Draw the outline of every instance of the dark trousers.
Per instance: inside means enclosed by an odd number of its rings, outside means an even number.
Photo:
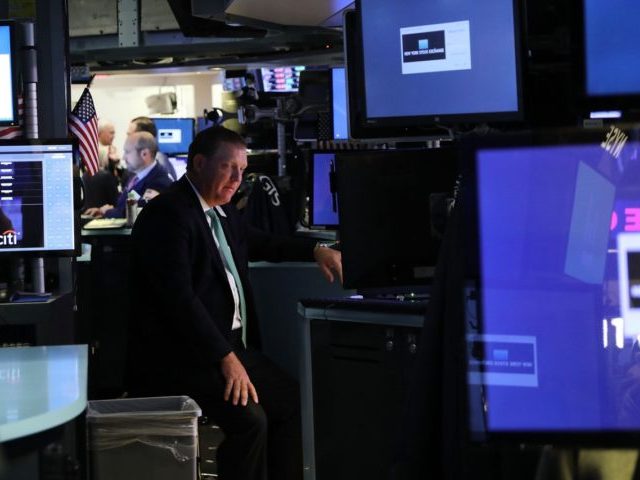
[[[260,403],[256,404],[251,399],[247,406],[235,406],[228,402],[221,401],[222,391],[220,397],[196,398],[198,403],[221,428],[225,434],[225,439],[218,449],[219,474],[221,480],[300,480],[302,476],[302,460],[299,389],[297,384],[260,353],[253,351],[245,351],[240,357],[258,393]]]
[[[231,341],[234,351],[244,366],[258,394],[259,404],[249,400],[248,406],[234,405],[229,401],[225,402],[223,396],[226,383],[218,365],[207,371],[180,372],[170,369],[151,372],[143,377],[138,377],[130,390],[135,396],[164,395],[188,395],[196,401],[205,415],[213,420],[224,432],[225,438],[218,449],[218,471],[220,480],[301,480],[303,475],[300,403],[299,384],[260,352],[242,347],[240,332],[233,331]]]

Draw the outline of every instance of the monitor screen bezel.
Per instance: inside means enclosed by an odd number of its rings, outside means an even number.
[[[191,140],[189,144],[192,142],[195,137],[196,133],[195,129],[196,127],[196,120],[191,117],[150,117],[153,122],[157,130],[160,130],[156,122],[158,120],[165,121],[178,120],[186,120],[190,121],[191,127]],[[183,151],[178,151],[166,152],[162,150],[161,145],[158,139],[157,143],[158,151],[168,156],[174,156],[188,153],[188,147]]]
[[[517,110],[505,112],[464,113],[456,114],[430,114],[411,116],[369,117],[366,106],[366,92],[364,62],[364,51],[362,43],[362,34],[363,30],[362,19],[362,0],[355,0],[358,27],[360,38],[360,46],[356,54],[361,56],[355,65],[359,70],[358,75],[362,80],[361,106],[363,114],[363,121],[366,126],[379,127],[403,127],[410,128],[416,125],[427,125],[433,127],[440,126],[454,126],[458,124],[482,123],[486,122],[495,123],[511,123],[524,121],[523,93],[522,84],[522,58],[527,58],[523,51],[523,43],[521,33],[523,29],[521,24],[522,20],[521,9],[518,0],[512,0],[514,31],[514,46],[516,82]]]
[[[27,258],[40,257],[73,257],[79,255],[81,250],[79,211],[75,204],[77,191],[76,178],[72,172],[71,182],[72,194],[74,202],[73,209],[73,249],[67,249],[29,250],[14,249],[8,250],[0,250],[0,258],[13,254],[23,256]],[[0,146],[9,146],[13,145],[18,146],[61,145],[67,145],[71,146],[72,160],[72,167],[75,167],[77,158],[79,154],[78,142],[76,138],[40,139],[23,139],[16,139],[0,140]]]
[[[477,289],[476,297],[479,307],[474,313],[478,327],[477,335],[484,335],[483,326],[482,296],[483,280],[483,265],[480,249],[480,232],[479,192],[477,185],[477,152],[486,149],[506,149],[520,147],[535,147],[592,144],[601,144],[607,140],[607,135],[611,130],[611,126],[590,129],[562,128],[554,130],[546,130],[527,131],[465,140],[461,146],[462,155],[468,190],[465,203],[469,222],[471,226],[468,257],[476,260],[469,264],[465,273],[466,282]],[[562,446],[568,445],[590,447],[635,446],[640,438],[640,430],[553,430],[472,430],[470,414],[470,392],[468,380],[468,342],[465,337],[464,363],[461,381],[467,390],[465,401],[466,430],[470,441],[475,443],[499,445],[513,444],[544,445],[548,444]],[[637,139],[640,132],[637,125],[618,124],[614,128],[620,128],[624,133],[636,132],[628,138]]]
[[[13,118],[9,120],[4,120],[0,119],[0,126],[14,126],[19,124],[18,109],[18,85],[16,45],[17,43],[16,23],[14,21],[6,20],[0,20],[0,27],[5,26],[9,28],[10,49],[11,87],[11,92],[13,104]]]

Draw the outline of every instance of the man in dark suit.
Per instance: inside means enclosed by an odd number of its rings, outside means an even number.
[[[131,120],[127,130],[127,136],[128,136],[136,132],[146,132],[151,133],[157,142],[158,135],[157,128],[154,122],[151,118],[144,116],[140,116]],[[164,153],[158,151],[155,156],[155,160],[167,171],[169,175],[174,181],[178,179],[177,174],[174,167]]]
[[[123,157],[131,174],[130,178],[120,194],[115,205],[107,204],[97,208],[90,208],[84,213],[95,217],[122,218],[126,217],[126,207],[127,199],[131,197],[131,192],[135,192],[134,196],[139,207],[145,206],[146,202],[171,186],[172,180],[166,171],[156,162],[157,144],[154,137],[149,132],[136,132],[127,137],[124,147]]]
[[[212,127],[199,133],[190,147],[186,175],[145,207],[136,221],[132,234],[132,280],[136,286],[132,301],[128,363],[128,388],[131,395],[190,395],[224,431],[225,439],[218,450],[220,480],[263,480],[267,478],[274,480],[300,480],[302,473],[299,392],[297,384],[259,352],[259,330],[248,271],[248,259],[281,260],[316,260],[329,280],[336,274],[341,278],[341,253],[306,240],[272,236],[248,226],[229,202],[240,185],[247,160],[245,144],[239,135],[222,127]]]

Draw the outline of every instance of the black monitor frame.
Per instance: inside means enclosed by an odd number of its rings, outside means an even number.
[[[472,227],[466,242],[470,249],[466,255],[474,260],[468,263],[465,275],[467,286],[476,292],[472,295],[479,308],[474,312],[469,312],[469,306],[465,305],[466,314],[476,315],[476,324],[479,334],[483,333],[482,297],[480,293],[483,289],[482,274],[482,264],[479,241],[480,235],[479,194],[476,181],[477,177],[476,152],[482,149],[590,144],[607,144],[611,138],[610,133],[612,128],[618,128],[636,142],[640,137],[640,125],[619,124],[614,127],[610,126],[590,129],[562,128],[554,130],[533,130],[466,140],[461,147],[461,156],[466,184],[464,217]],[[470,441],[481,444],[500,445],[550,445],[564,447],[607,448],[618,447],[635,448],[640,440],[640,426],[637,431],[627,430],[577,430],[573,431],[559,430],[471,431],[471,418],[467,417],[466,431]],[[468,350],[465,349],[460,382],[468,388]],[[470,416],[469,396],[467,395],[464,414]],[[459,320],[467,324],[467,318]]]
[[[521,9],[517,0],[512,0],[513,8],[516,80],[517,110],[509,112],[496,112],[453,114],[435,114],[412,116],[373,118],[368,115],[366,107],[366,92],[362,36],[362,13],[361,0],[356,0],[356,10],[357,34],[359,38],[353,57],[349,58],[355,64],[356,74],[359,78],[360,90],[360,103],[359,108],[361,112],[358,120],[368,127],[407,128],[413,128],[417,125],[428,126],[432,128],[439,126],[454,126],[460,124],[469,124],[489,122],[494,123],[505,123],[522,122],[524,118],[522,82],[522,63],[521,59],[526,57],[523,51],[523,43],[521,37],[522,28],[521,24],[522,20]]]
[[[15,21],[5,20],[0,20],[0,26],[5,26],[9,27],[10,49],[11,86],[13,105],[13,120],[0,120],[0,126],[10,126],[19,124],[18,109],[18,85],[17,62],[17,29]]]

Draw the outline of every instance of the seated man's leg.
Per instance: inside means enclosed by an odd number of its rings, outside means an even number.
[[[267,448],[269,480],[301,480],[303,475],[301,421],[299,384],[262,354],[252,350],[247,350],[239,355],[258,393],[260,404],[266,413],[268,424],[268,444]]]

